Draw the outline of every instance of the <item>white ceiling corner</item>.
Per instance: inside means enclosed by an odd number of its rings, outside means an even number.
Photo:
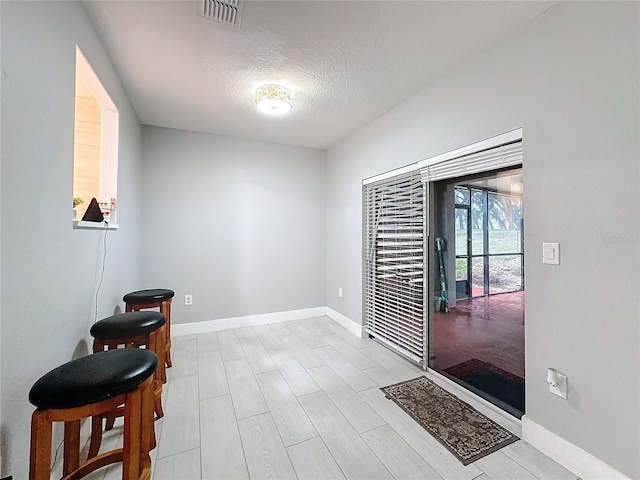
[[[197,13],[202,1],[92,1],[82,0],[117,70],[140,121],[145,124],[318,148],[328,148],[368,123],[523,25],[555,3],[543,1],[516,2],[464,1],[245,1],[240,29],[221,26]],[[293,109],[287,116],[269,117],[256,111],[253,96],[256,88],[263,83],[278,83],[292,90]]]

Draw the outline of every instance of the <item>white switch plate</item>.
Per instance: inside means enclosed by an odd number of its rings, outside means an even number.
[[[185,295],[185,305],[187,306],[192,305],[192,295]]]
[[[543,243],[543,264],[560,265],[559,258],[559,250],[560,248],[559,243]]]
[[[338,288],[338,295],[341,299],[342,298],[343,294],[342,288]]]

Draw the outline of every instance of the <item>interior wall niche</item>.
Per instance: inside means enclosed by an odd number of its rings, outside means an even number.
[[[82,217],[92,198],[96,198],[105,219],[111,223],[115,223],[117,195],[118,152],[119,146],[119,114],[117,108],[95,72],[79,48],[76,46],[75,105],[73,180],[73,201],[74,219]]]

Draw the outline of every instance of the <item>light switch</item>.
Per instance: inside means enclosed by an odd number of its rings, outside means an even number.
[[[559,243],[543,243],[543,264],[559,265]]]

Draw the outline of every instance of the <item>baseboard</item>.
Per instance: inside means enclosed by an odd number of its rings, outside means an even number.
[[[584,480],[600,480],[604,479],[613,480],[631,480],[627,476],[617,470],[591,454],[553,433],[529,419],[525,415],[522,419],[522,438],[527,442],[544,454],[559,463]]]
[[[287,321],[300,320],[310,318],[324,316],[326,315],[326,307],[316,307],[305,309],[288,311],[228,318],[199,322],[176,324],[172,323],[171,328],[171,332],[172,336],[180,336],[225,330],[229,329],[259,325]]]
[[[330,318],[348,330],[359,338],[363,338],[365,335],[365,327],[357,323],[345,316],[329,307],[326,307],[326,316]]]

